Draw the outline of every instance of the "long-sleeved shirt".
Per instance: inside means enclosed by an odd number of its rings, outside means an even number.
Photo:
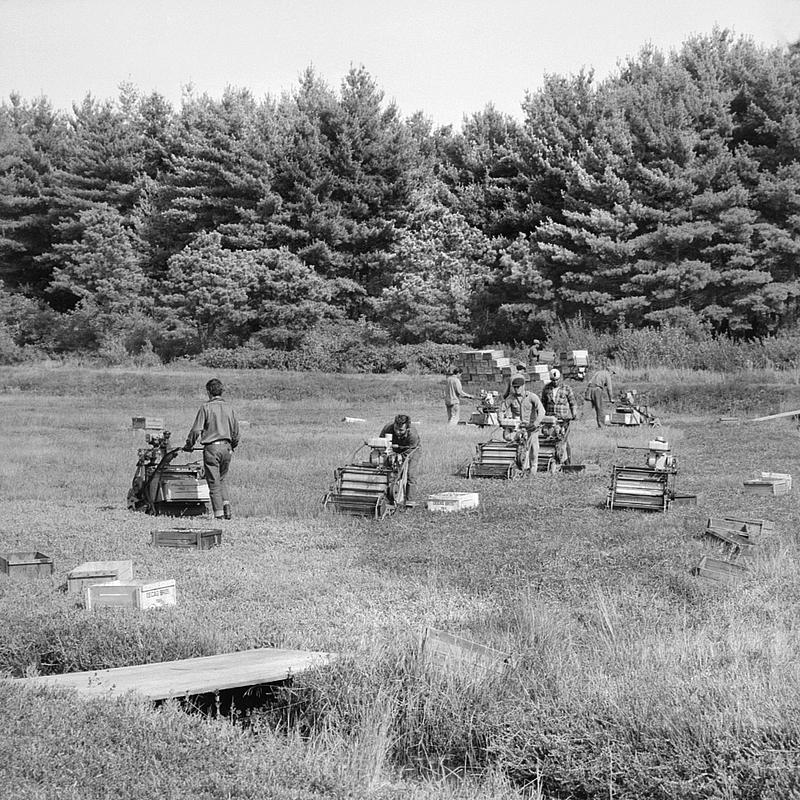
[[[547,414],[556,416],[557,418],[569,420],[577,417],[577,406],[574,393],[571,387],[564,384],[556,384],[551,381],[544,388],[542,400]]]
[[[613,392],[611,375],[609,371],[604,369],[600,369],[593,373],[588,382],[588,388],[598,388],[605,389],[609,401],[613,401]]]
[[[535,394],[527,391],[520,396],[513,394],[504,401],[503,408],[505,413],[509,413],[514,418],[520,419],[523,424],[527,426],[536,426],[545,414],[545,410],[540,398]]]
[[[445,391],[445,401],[446,405],[452,405],[460,403],[460,397],[472,397],[464,392],[461,382],[458,375],[451,375],[447,377]]]
[[[198,412],[193,425],[187,437],[186,446],[193,447],[198,438],[203,446],[218,441],[230,440],[232,449],[237,448],[239,441],[239,428],[234,411],[221,396],[217,396],[202,405]]]
[[[404,454],[420,447],[421,442],[419,434],[413,426],[409,426],[408,430],[404,436],[400,436],[394,429],[394,422],[390,422],[381,429],[380,437],[384,437],[388,435],[392,436],[393,449],[399,453]]]

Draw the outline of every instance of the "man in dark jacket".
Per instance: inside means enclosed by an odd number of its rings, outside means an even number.
[[[205,477],[209,490],[214,517],[218,519],[232,519],[232,513],[227,480],[227,476],[233,452],[239,444],[239,427],[233,410],[222,397],[223,385],[217,378],[208,381],[206,385],[209,400],[201,406],[186,440],[184,451],[191,452],[198,439],[203,447],[203,457]]]
[[[405,506],[411,508],[416,506],[417,481],[419,469],[419,461],[421,453],[421,441],[418,432],[411,425],[410,418],[404,414],[398,414],[393,421],[385,425],[380,432],[380,437],[392,436],[393,451],[403,456],[407,463],[407,471],[405,493]]]
[[[604,400],[607,398],[609,402],[613,402],[613,393],[611,372],[608,367],[607,362],[601,361],[597,370],[593,373],[589,379],[584,398],[590,400],[592,407],[595,411],[597,427],[602,428],[606,426],[605,415]]]

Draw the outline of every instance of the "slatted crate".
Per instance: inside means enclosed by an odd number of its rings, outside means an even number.
[[[176,585],[173,579],[151,582],[135,581],[115,581],[87,586],[83,589],[84,604],[87,609],[94,610],[99,608],[114,607],[130,608],[141,610],[175,605],[177,601]]]
[[[729,560],[717,558],[706,554],[707,555],[703,555],[700,562],[694,571],[697,576],[724,583],[734,582],[743,579],[749,575],[749,569],[745,566],[739,563]]]
[[[787,482],[761,479],[753,479],[743,481],[743,487],[746,494],[765,496],[780,496],[788,494],[790,490],[790,486]]]
[[[222,540],[222,529],[216,528],[211,529],[191,528],[172,528],[151,530],[151,545],[156,546],[205,550],[220,545]]]
[[[81,593],[86,586],[113,581],[130,581],[133,577],[133,565],[131,560],[124,560],[120,561],[105,561],[85,562],[72,569],[67,575],[67,592],[72,593]]]
[[[443,492],[435,494],[429,496],[427,500],[427,507],[428,511],[447,512],[458,511],[477,508],[479,505],[479,494],[476,492]]]
[[[132,417],[132,429],[137,430],[163,430],[164,426],[164,418],[154,417],[140,416],[138,417]]]
[[[52,575],[54,567],[52,558],[38,551],[20,551],[18,552],[10,552],[0,555],[0,572],[10,577],[35,578],[46,577]]]

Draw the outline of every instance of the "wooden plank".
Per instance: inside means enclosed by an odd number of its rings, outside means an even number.
[[[332,654],[271,648],[261,648],[252,650],[175,661],[147,664],[85,672],[17,679],[10,680],[20,686],[71,689],[86,697],[125,695],[130,692],[150,701],[187,696],[286,680],[291,676],[312,667],[329,663]]]
[[[800,409],[792,411],[785,412],[754,418],[747,420],[753,422],[759,421],[763,421],[780,418],[795,416],[800,415]]]

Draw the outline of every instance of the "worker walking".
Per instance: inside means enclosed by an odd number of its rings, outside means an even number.
[[[597,427],[602,428],[606,426],[606,419],[604,401],[607,396],[608,402],[613,402],[612,373],[609,369],[606,360],[599,361],[599,367],[590,377],[586,388],[585,399],[590,400],[591,405],[595,412]]]
[[[183,450],[191,453],[198,438],[203,448],[203,458],[205,477],[209,490],[214,517],[218,519],[232,519],[232,514],[227,477],[233,453],[239,443],[239,428],[234,411],[223,398],[223,383],[214,377],[205,384],[209,400],[201,406],[186,440]]]
[[[464,391],[460,379],[462,372],[461,367],[454,367],[447,378],[445,390],[445,402],[447,414],[447,421],[449,425],[454,425],[458,424],[460,415],[460,400],[462,397],[474,400],[474,396]]]
[[[521,376],[515,376],[511,382],[511,392],[508,398],[504,401],[503,410],[503,416],[521,420],[520,424],[525,432],[525,449],[519,465],[522,470],[527,471],[531,469],[536,472],[538,467],[539,445],[538,430],[545,415],[545,409],[538,395],[525,389],[525,379]]]
[[[407,463],[405,494],[405,507],[412,508],[416,506],[417,482],[421,452],[421,439],[416,429],[411,426],[410,418],[404,414],[398,414],[393,421],[385,425],[381,430],[379,437],[391,436],[393,451],[403,457]]]

